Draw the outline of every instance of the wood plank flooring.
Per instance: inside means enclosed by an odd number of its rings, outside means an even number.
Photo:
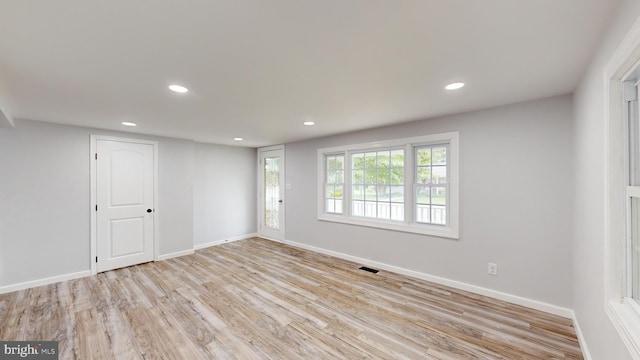
[[[61,359],[583,359],[571,320],[478,295],[384,271],[374,274],[358,270],[359,264],[261,239],[255,238],[204,249],[188,256],[116,270],[81,279],[0,295],[0,340],[59,340]]]

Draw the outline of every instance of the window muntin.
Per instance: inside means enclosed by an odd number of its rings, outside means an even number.
[[[415,222],[420,223],[439,225],[447,225],[448,193],[447,186],[447,164],[448,144],[437,144],[433,145],[415,147],[415,197],[416,201],[415,214]]]
[[[404,221],[404,149],[395,149],[391,150],[362,152],[351,153],[352,194],[351,211],[352,216],[375,218],[396,221]]]
[[[325,157],[325,183],[324,187],[325,199],[325,210],[327,213],[342,214],[343,210],[344,182],[344,155],[330,155]]]
[[[449,133],[375,142],[366,144],[357,144],[318,149],[318,220],[343,223],[452,238],[458,239],[458,161],[458,132]],[[337,200],[331,194],[332,188],[327,189],[330,174],[328,160],[331,156],[344,156],[344,162],[342,190],[342,212],[336,212],[335,205],[328,204],[327,200]],[[416,216],[419,208],[423,211],[423,216]]]

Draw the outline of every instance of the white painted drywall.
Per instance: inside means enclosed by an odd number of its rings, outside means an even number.
[[[605,312],[605,253],[604,220],[605,216],[604,189],[605,172],[604,163],[605,152],[604,135],[604,68],[615,50],[633,23],[640,15],[640,3],[636,0],[625,0],[620,3],[618,12],[600,47],[574,95],[574,168],[575,174],[573,214],[574,218],[573,251],[574,262],[573,273],[573,301],[576,314],[593,359],[614,359],[619,360],[632,359]]]
[[[0,127],[14,127],[14,122],[11,116],[5,107],[4,108],[0,102]]]
[[[192,249],[193,245],[193,142],[189,141],[147,136],[22,120],[16,120],[16,128],[0,128],[0,287],[83,271],[90,270],[90,161],[89,146],[90,134],[115,136],[159,141],[159,200],[158,215],[161,221],[159,230],[160,255]]]
[[[194,209],[194,246],[201,245],[224,240],[230,238],[256,233],[256,149],[199,143],[195,143]]]
[[[6,89],[1,78],[0,81],[0,127],[14,127],[14,120],[10,111],[7,101],[8,98]]]
[[[292,241],[467,283],[564,307],[571,308],[572,262],[571,250],[572,140],[571,128],[572,118],[571,97],[567,95],[474,112],[290,144],[286,146],[286,183],[293,187],[287,193],[286,214],[287,218],[286,239]],[[446,132],[460,131],[460,240],[455,240],[342,224],[318,221],[316,215],[316,152],[318,148]],[[487,265],[490,261],[499,265],[499,277],[487,275]]]
[[[159,173],[158,210],[156,214],[159,218],[160,223],[159,232],[159,256],[185,251],[193,248],[193,190],[194,168],[194,145],[192,141],[163,138],[156,138],[159,142],[159,157],[158,161]]]

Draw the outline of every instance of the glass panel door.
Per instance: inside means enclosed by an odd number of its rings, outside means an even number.
[[[258,183],[259,205],[258,213],[259,227],[259,235],[280,240],[284,240],[284,155],[284,150],[282,146],[275,147],[263,148],[258,150],[259,158],[259,164],[258,173],[259,179]]]
[[[282,201],[280,198],[280,157],[275,156],[264,157],[264,164],[263,168],[264,176],[264,226],[269,229],[276,230],[276,231],[280,229],[279,212],[280,214],[280,204]]]

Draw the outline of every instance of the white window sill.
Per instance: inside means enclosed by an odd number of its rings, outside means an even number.
[[[458,231],[449,227],[415,224],[410,224],[398,222],[396,223],[365,218],[346,217],[342,215],[322,214],[318,216],[318,220],[323,221],[334,222],[360,226],[377,228],[395,231],[428,235],[453,239],[459,239]]]
[[[633,299],[625,298],[622,302],[612,301],[608,304],[607,312],[615,327],[618,331],[634,359],[640,360],[640,306]]]

